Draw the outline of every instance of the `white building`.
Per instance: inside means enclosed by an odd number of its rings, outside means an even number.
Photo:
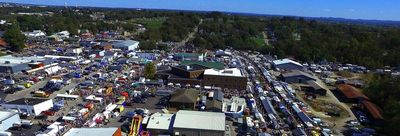
[[[73,128],[71,129],[62,136],[121,136],[121,132],[120,128],[115,127],[111,127],[109,128]]]
[[[139,44],[139,42],[138,41],[130,40],[120,40],[112,42],[112,44],[113,48],[122,50],[127,51],[134,50],[138,48]]]
[[[166,135],[170,135],[172,130],[170,130],[172,123],[173,114],[167,114],[156,112],[158,113],[153,114],[149,119],[148,123],[147,124],[147,129],[149,130],[150,134],[155,135],[165,134]]]
[[[191,111],[183,110],[179,110],[176,114],[175,120],[173,125],[174,131],[174,135],[177,136],[221,136],[225,135],[225,114],[223,113],[211,112]]]
[[[18,113],[13,111],[0,111],[0,132],[3,132],[9,128],[13,126],[14,123],[20,123],[21,121]]]
[[[273,66],[277,69],[288,70],[302,70],[304,69],[303,65],[298,62],[294,61],[290,59],[278,59],[280,60],[275,60],[272,62]]]
[[[42,37],[46,36],[46,33],[40,30],[33,30],[35,31],[25,33],[26,36],[29,37]]]
[[[17,110],[22,113],[27,113],[33,115],[37,115],[41,114],[41,112],[51,109],[53,107],[53,103],[52,99],[47,99],[29,98],[23,98],[19,99],[2,104],[2,107],[8,110]]]
[[[221,70],[213,69],[207,69],[204,71],[204,75],[208,75],[221,76],[225,76],[240,77],[244,77],[244,76],[241,71],[237,68],[230,68]]]

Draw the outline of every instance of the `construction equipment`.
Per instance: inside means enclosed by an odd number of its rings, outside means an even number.
[[[132,120],[129,133],[128,136],[136,136],[140,134],[140,132],[139,134],[141,127],[142,117],[141,115],[137,115],[133,117]]]

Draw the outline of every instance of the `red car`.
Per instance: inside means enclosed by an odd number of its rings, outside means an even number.
[[[42,114],[49,116],[54,116],[55,115],[55,111],[47,110],[48,111],[43,111]]]

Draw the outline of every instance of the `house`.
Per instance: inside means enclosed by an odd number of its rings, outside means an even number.
[[[246,90],[247,83],[247,79],[244,75],[240,69],[236,68],[230,68],[226,69],[219,70],[215,69],[208,69],[204,71],[203,82],[202,80],[203,86],[213,86],[217,87],[233,89],[242,90]]]
[[[225,135],[225,114],[223,113],[212,112],[190,111],[185,110],[181,110],[176,113],[176,115],[175,120],[173,125],[174,133],[175,136],[221,136]]]
[[[21,122],[21,120],[18,113],[13,111],[0,111],[0,132],[3,132],[9,128],[13,127],[14,122],[15,123],[17,123]]]
[[[172,135],[172,127],[174,120],[174,114],[166,114],[157,112],[150,116],[149,120],[147,124],[147,130],[151,133],[149,134],[156,135]]]
[[[351,103],[356,103],[360,102],[364,100],[369,100],[369,98],[363,94],[362,95],[361,91],[354,87],[350,85],[344,84],[338,84],[336,88],[336,93],[339,99],[340,100],[344,102]]]
[[[20,99],[19,99],[7,102],[3,104],[2,105],[3,108],[9,110],[17,110],[22,113],[27,113],[33,115],[39,115],[44,111],[51,109],[53,107],[53,103],[52,99],[48,99],[30,98],[22,98]]]
[[[277,60],[274,60],[272,63],[272,64],[275,69],[286,70],[302,70],[304,69],[303,65],[298,62],[294,61],[290,59],[281,59]]]
[[[113,44],[113,48],[118,49],[125,51],[131,51],[137,49],[139,47],[139,43],[138,41],[130,40],[118,40],[116,41],[111,42],[112,46]]]
[[[308,80],[309,81],[316,81],[316,77],[315,77],[312,75],[308,73],[302,71],[296,70],[291,70],[293,71],[289,71],[281,73],[280,77],[281,79],[282,80],[288,83],[301,83],[306,84]]]
[[[170,99],[169,102],[169,108],[173,110],[178,110],[187,109],[194,110],[196,106],[200,92],[198,90],[190,89],[178,89],[172,94]]]

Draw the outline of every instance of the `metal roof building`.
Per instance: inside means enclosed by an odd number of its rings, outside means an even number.
[[[281,59],[277,60],[274,60],[272,63],[274,67],[278,69],[291,70],[302,70],[304,69],[303,65],[302,65],[298,62],[288,59]]]
[[[64,134],[64,136],[120,136],[122,135],[121,132],[120,128],[114,127],[110,127],[112,128],[73,128],[69,130],[69,131]]]
[[[120,40],[112,42],[113,48],[124,50],[134,50],[139,47],[139,43],[138,41],[130,40]]]
[[[19,115],[17,112],[9,111],[0,111],[0,123],[1,121],[0,128],[0,132],[3,132],[9,128],[13,126],[14,123],[18,123],[21,122]]]
[[[225,114],[223,113],[209,112],[193,111],[181,110],[176,113],[175,121],[173,126],[175,135],[197,136],[219,136],[224,135],[225,131]]]
[[[172,129],[172,125],[174,118],[174,114],[166,114],[157,112],[157,113],[154,114],[150,116],[149,120],[147,124],[147,128],[153,136],[154,135],[167,134],[171,134]]]

